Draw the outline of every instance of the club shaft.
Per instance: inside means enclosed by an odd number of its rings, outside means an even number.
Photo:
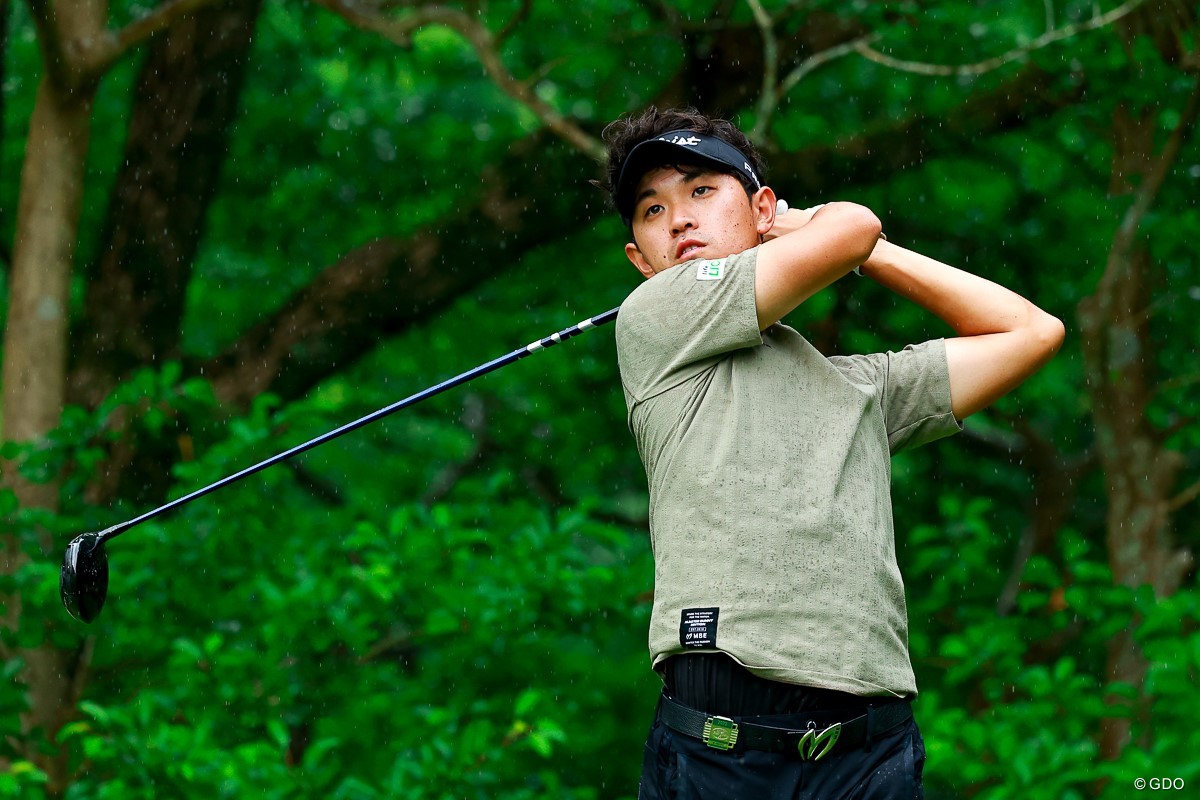
[[[127,521],[100,532],[97,544],[113,538],[139,524],[174,510],[188,503],[276,464],[291,458],[401,410],[521,359],[535,352],[552,346],[592,328],[610,322],[616,318],[619,308],[614,309],[590,318],[435,385],[260,462]]]

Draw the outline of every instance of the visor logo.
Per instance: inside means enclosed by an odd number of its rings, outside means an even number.
[[[658,140],[681,146],[694,146],[702,144],[702,140],[695,136],[684,137],[677,135],[671,138],[661,137]]]
[[[753,180],[756,185],[757,186],[761,187],[761,182],[757,176],[754,172],[752,167],[748,163],[744,162],[743,167],[745,171]]]

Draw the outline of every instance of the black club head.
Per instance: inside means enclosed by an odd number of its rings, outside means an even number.
[[[60,593],[64,606],[73,617],[84,623],[90,623],[98,616],[103,607],[106,598],[108,585],[108,564],[103,542],[99,533],[85,533],[72,540],[66,550],[60,575]]]

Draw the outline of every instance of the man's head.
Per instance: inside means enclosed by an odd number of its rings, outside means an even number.
[[[608,150],[607,187],[615,207],[630,229],[632,240],[625,248],[630,261],[647,277],[694,257],[720,258],[753,247],[773,223],[774,195],[761,181],[763,166],[760,156],[745,135],[730,122],[706,117],[693,109],[661,110],[652,107],[639,115],[614,121],[603,131]]]

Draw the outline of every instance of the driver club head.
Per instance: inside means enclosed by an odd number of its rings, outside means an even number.
[[[103,541],[99,533],[83,533],[70,542],[66,550],[60,575],[60,593],[64,606],[73,617],[84,623],[90,623],[98,616],[105,602],[108,585],[108,563]]]

